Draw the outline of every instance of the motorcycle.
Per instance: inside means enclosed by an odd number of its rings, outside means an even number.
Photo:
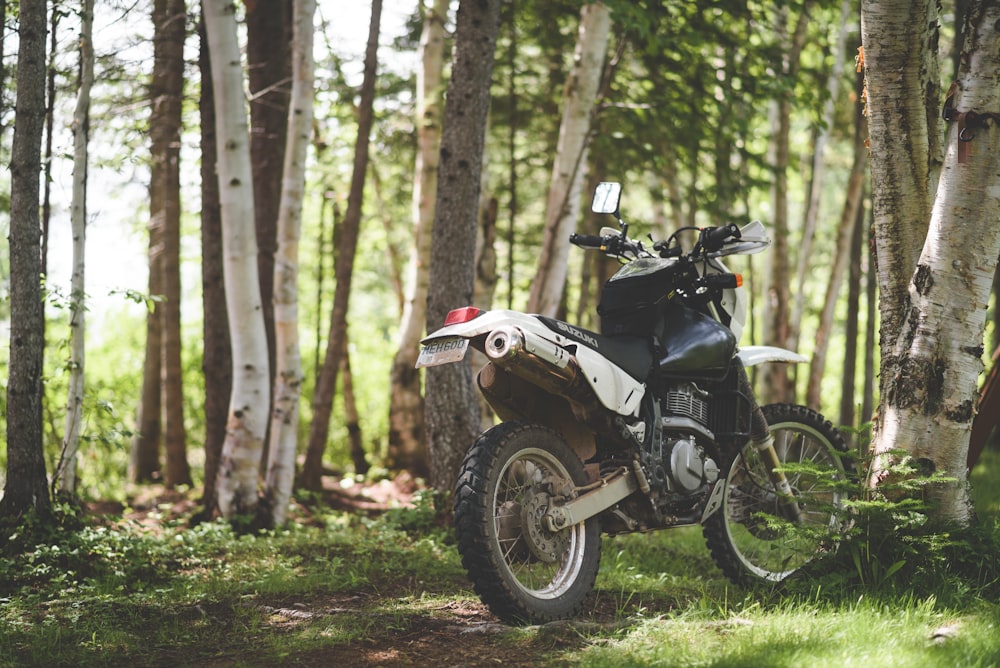
[[[700,524],[713,560],[727,577],[738,583],[781,583],[832,544],[828,537],[840,529],[838,509],[845,497],[829,481],[846,478],[844,438],[821,414],[806,407],[788,404],[758,406],[745,369],[767,362],[800,363],[807,359],[789,350],[767,346],[736,346],[746,320],[747,302],[740,275],[731,273],[720,259],[728,255],[760,253],[771,244],[759,220],[741,227],[682,228],[650,247],[630,237],[619,210],[622,189],[619,183],[600,183],[595,192],[592,211],[615,216],[619,228],[604,227],[599,235],[572,234],[570,242],[582,248],[598,250],[624,263],[603,287],[598,308],[601,334],[541,315],[466,307],[450,311],[443,327],[423,338],[417,368],[462,362],[470,345],[489,359],[476,377],[479,388],[501,421],[481,434],[465,455],[455,492],[454,517],[458,550],[476,592],[493,613],[509,623],[541,623],[577,615],[596,582],[602,536]],[[682,232],[697,238],[688,252],[681,243]]]

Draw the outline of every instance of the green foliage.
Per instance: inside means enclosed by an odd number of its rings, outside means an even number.
[[[845,529],[835,542],[840,548],[810,565],[788,586],[791,592],[822,591],[838,600],[855,596],[914,596],[920,598],[932,596],[949,605],[971,598],[995,599],[1000,592],[1000,527],[993,518],[987,523],[965,527],[946,527],[932,521],[935,490],[961,483],[938,473],[924,475],[914,461],[898,451],[885,479],[875,491],[867,487],[868,475],[860,476],[852,497],[844,505],[841,522]],[[794,535],[799,528],[785,524],[782,529]]]

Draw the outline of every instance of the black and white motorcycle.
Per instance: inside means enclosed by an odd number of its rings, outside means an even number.
[[[504,621],[537,623],[576,615],[594,585],[600,560],[601,533],[616,534],[700,524],[713,559],[727,576],[736,582],[781,582],[828,546],[825,536],[840,529],[837,509],[844,498],[828,481],[846,477],[843,438],[823,416],[803,406],[782,404],[758,407],[745,368],[767,362],[795,363],[807,361],[795,352],[769,346],[736,346],[746,318],[747,303],[740,276],[727,271],[722,256],[762,252],[770,243],[761,222],[702,229],[684,228],[649,248],[627,236],[628,228],[619,215],[620,183],[602,183],[595,192],[593,211],[615,215],[620,229],[602,228],[600,236],[572,235],[571,243],[618,258],[625,264],[603,287],[599,308],[602,334],[591,332],[552,318],[505,310],[482,311],[469,306],[451,311],[444,326],[424,338],[418,368],[462,361],[470,344],[489,358],[477,377],[478,386],[502,422],[482,433],[466,454],[455,491],[455,523],[461,560],[481,599]],[[678,237],[683,232],[697,239],[686,253]]]

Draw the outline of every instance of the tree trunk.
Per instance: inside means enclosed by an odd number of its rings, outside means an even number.
[[[842,375],[842,385],[838,424],[852,428],[857,428],[856,419],[857,400],[856,393],[856,384],[860,313],[860,305],[862,274],[862,254],[863,250],[865,210],[863,205],[857,208],[851,245],[848,284],[847,315],[845,330],[844,361]]]
[[[387,465],[390,469],[407,470],[416,476],[424,477],[428,474],[426,445],[424,437],[424,404],[419,373],[415,368],[420,338],[425,330],[429,257],[439,159],[443,89],[441,79],[444,60],[445,26],[449,1],[434,0],[433,5],[426,9],[420,45],[420,65],[417,70],[417,137],[418,143],[413,190],[413,230],[414,242],[409,261],[408,289],[400,328],[399,345],[391,370],[388,452]]]
[[[247,56],[250,99],[250,149],[253,189],[261,301],[268,344],[271,384],[275,382],[276,356],[274,300],[275,282],[275,256],[278,244],[279,207],[282,194],[282,172],[285,156],[289,114],[289,92],[292,76],[290,59],[292,0],[257,0],[246,3]]]
[[[966,40],[958,79],[945,104],[945,116],[950,121],[945,158],[926,240],[910,285],[899,334],[892,342],[891,356],[882,359],[884,393],[873,453],[885,455],[893,448],[904,448],[923,471],[939,472],[959,482],[939,485],[932,491],[935,519],[944,524],[967,525],[973,518],[966,480],[969,437],[978,397],[977,378],[981,372],[986,309],[1000,246],[1000,226],[983,222],[1000,219],[1000,126],[1000,55],[994,47],[1000,38],[1000,1],[973,2],[966,25]],[[872,133],[873,154],[890,137]],[[885,469],[877,465],[872,480],[877,483],[887,478]],[[884,464],[889,457],[881,457],[876,464]]]
[[[535,279],[533,280],[527,308],[530,312],[554,316],[562,303],[567,273],[569,237],[575,230],[580,211],[581,192],[586,169],[590,130],[610,35],[611,17],[609,8],[601,2],[583,4],[573,66],[564,89],[564,106],[557,148],[546,204],[545,232]]]
[[[181,319],[180,236],[181,213],[180,194],[180,157],[184,71],[183,49],[186,31],[186,13],[184,0],[157,0],[154,4],[154,72],[150,92],[153,110],[150,125],[152,148],[151,191],[158,193],[151,201],[159,206],[150,215],[161,220],[162,238],[161,270],[164,301],[161,305],[162,359],[162,394],[165,462],[164,481],[168,487],[192,484],[191,475],[186,453],[186,435],[183,410]]]
[[[816,332],[814,349],[809,371],[806,398],[807,405],[818,410],[820,406],[822,383],[830,337],[833,328],[835,311],[844,274],[851,260],[852,239],[863,195],[867,164],[866,130],[861,109],[857,105],[855,116],[854,149],[854,160],[848,181],[844,205],[838,229],[834,255],[834,263],[831,269],[823,307]]]
[[[500,0],[461,0],[458,9],[452,71],[445,106],[434,228],[432,236],[427,315],[428,329],[440,327],[450,309],[471,303],[473,297],[476,232],[482,164],[490,88],[499,23]],[[431,484],[440,492],[449,493],[452,489],[465,451],[479,432],[479,409],[468,364],[452,364],[429,368],[426,375],[426,418]]]
[[[796,289],[791,323],[793,348],[797,350],[805,305],[805,286],[812,256],[811,251],[821,207],[821,198],[825,183],[826,165],[825,151],[834,127],[835,115],[835,103],[838,99],[840,84],[848,56],[845,52],[849,20],[853,22],[852,8],[854,3],[849,0],[843,0],[841,4],[840,25],[836,42],[832,47],[833,63],[827,78],[828,97],[824,103],[822,114],[822,124],[817,132],[813,157],[811,179],[801,241],[797,250]],[[861,164],[862,171],[866,165],[864,160]],[[852,180],[855,173],[852,168]],[[853,225],[853,219],[848,224]]]
[[[311,491],[320,491],[322,484],[322,460],[329,432],[330,417],[336,384],[347,335],[347,318],[354,260],[360,230],[365,178],[367,169],[370,134],[373,122],[373,107],[377,66],[377,53],[382,4],[381,0],[373,0],[358,115],[358,133],[355,148],[353,171],[347,210],[343,222],[335,272],[336,286],[325,359],[312,403],[313,420],[310,426],[309,440],[301,480],[304,487]]]
[[[785,348],[792,347],[790,317],[790,294],[789,285],[791,281],[788,212],[788,181],[787,174],[790,152],[789,143],[791,124],[792,91],[789,87],[780,93],[776,103],[775,126],[772,151],[774,176],[773,191],[774,218],[772,222],[773,251],[769,255],[771,266],[767,298],[765,344]],[[794,400],[795,389],[786,364],[769,364],[762,370],[761,404]],[[781,75],[787,81],[795,81],[799,69],[801,53],[805,44],[809,15],[814,4],[807,1],[800,11],[793,33],[787,36],[790,41],[789,49],[783,56]],[[782,34],[787,33],[784,16],[778,30]]]
[[[93,0],[84,0],[80,15],[81,21],[79,42],[80,74],[76,106],[73,117],[74,139],[74,162],[71,218],[73,249],[70,301],[70,353],[68,399],[66,405],[65,428],[60,461],[57,467],[55,485],[62,494],[75,496],[77,476],[77,454],[79,447],[85,379],[85,318],[86,306],[85,283],[86,218],[90,95],[94,74],[93,41]]]
[[[10,301],[9,375],[7,381],[7,471],[4,496],[0,501],[0,519],[15,522],[30,510],[46,516],[51,508],[42,444],[42,365],[44,352],[43,315],[40,279],[39,188],[41,141],[44,120],[46,0],[21,0],[19,7],[19,38],[16,83],[15,125],[11,158],[11,194],[9,243],[11,276]]]
[[[255,233],[252,224],[254,218],[247,122],[235,8],[229,0],[207,0],[204,4],[204,19],[209,43],[216,114],[218,173],[222,222],[227,314],[231,332],[233,380],[226,434],[216,485],[218,506],[223,516],[230,519],[241,514],[255,514],[258,503],[257,481],[270,401],[269,388],[268,352],[260,301]]]
[[[871,147],[872,201],[875,221],[873,238],[878,258],[878,272],[881,360],[890,360],[908,307],[908,286],[926,237],[941,156],[936,138],[939,133],[940,99],[938,95],[936,50],[937,38],[937,4],[935,0],[862,0],[862,39],[864,47],[867,111]],[[880,396],[886,397],[889,376],[882,372],[880,379]]]
[[[985,380],[980,390],[977,407],[977,413],[973,420],[970,436],[969,450],[967,464],[970,470],[976,465],[991,435],[1000,422],[1000,348],[996,348],[992,356],[992,367]]]
[[[313,47],[315,0],[295,0],[294,8],[292,51],[293,55],[292,98],[287,122],[289,142],[285,153],[278,224],[278,247],[274,271],[274,314],[276,367],[268,465],[265,492],[266,505],[270,512],[268,524],[278,526],[284,524],[293,487],[298,433],[299,402],[304,379],[298,335],[298,255],[305,184],[306,160],[312,132],[314,68]]]
[[[350,457],[356,474],[362,476],[368,473],[370,467],[365,454],[360,423],[360,418],[356,402],[351,365],[349,345],[346,345],[342,360],[343,395],[345,419],[349,442]]]
[[[199,65],[201,80],[199,105],[201,130],[201,197],[203,348],[202,368],[205,388],[205,457],[203,501],[205,517],[211,517],[215,510],[217,474],[225,437],[229,398],[232,391],[232,352],[226,303],[221,214],[219,199],[219,185],[216,170],[217,161],[214,100],[209,50],[203,20],[198,27],[200,40]]]

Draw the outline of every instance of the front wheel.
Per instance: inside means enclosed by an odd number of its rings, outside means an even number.
[[[795,522],[786,521],[783,506],[790,500],[780,498],[771,481],[768,468],[754,444],[747,443],[729,465],[722,508],[704,522],[703,532],[713,559],[728,578],[742,584],[783,581],[832,544],[831,536],[841,528],[840,510],[847,495],[836,487],[847,475],[842,455],[847,448],[840,433],[817,412],[802,406],[775,403],[762,408],[774,440],[774,448],[790,485],[799,513]]]
[[[576,615],[594,586],[600,558],[600,530],[596,517],[554,533],[548,530],[542,520],[550,505],[575,496],[575,488],[588,482],[581,462],[559,433],[540,425],[511,422],[495,426],[480,436],[465,457],[456,488],[455,515],[457,542],[463,565],[482,601],[502,620],[513,623],[541,623]]]

